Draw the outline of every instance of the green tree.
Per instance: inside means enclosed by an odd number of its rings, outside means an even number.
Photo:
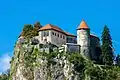
[[[33,34],[33,26],[30,24],[27,25],[24,25],[24,26],[21,36],[24,36],[26,38],[32,38],[33,36],[32,32]]]
[[[32,37],[40,35],[38,33],[39,28],[41,27],[40,23],[36,23],[33,28],[33,25],[29,24],[25,25],[24,26],[21,36],[24,36],[26,38],[32,38]]]
[[[41,22],[37,22],[34,24],[34,28],[38,30],[43,26],[39,23]]]
[[[34,28],[32,34],[33,32],[33,36],[38,36],[39,34],[38,35],[39,29],[43,26],[39,23],[41,22],[37,22],[34,24]]]
[[[102,38],[101,36],[102,40],[102,56],[103,64],[108,65],[112,65],[113,63],[113,52],[112,39],[110,33],[110,32],[107,26],[105,25],[104,29],[102,33]]]
[[[118,54],[115,61],[116,61],[117,66],[120,66],[120,54]]]

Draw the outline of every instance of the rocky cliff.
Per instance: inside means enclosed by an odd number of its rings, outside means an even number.
[[[24,39],[19,39],[16,43],[14,51],[14,55],[11,61],[10,78],[9,80],[108,80],[108,79],[106,79],[108,75],[111,79],[109,79],[110,80],[114,80],[118,74],[114,73],[115,76],[114,79],[111,77],[113,77],[112,72],[111,70],[107,71],[99,66],[94,64],[90,61],[78,53],[67,53],[63,52],[53,51],[49,53],[46,53],[43,49],[41,52],[41,46],[38,41],[34,39],[29,39],[29,40],[22,38]],[[111,71],[111,75],[106,74],[109,73],[110,73]]]
[[[10,70],[11,78],[9,79],[14,80],[79,80],[80,78],[80,73],[74,70],[74,65],[68,61],[68,54],[66,53],[53,52],[49,53],[45,53],[44,51],[42,52],[41,53],[39,44],[32,44],[32,41],[24,40],[22,40],[22,42],[19,40],[18,40],[15,46],[14,53],[14,57],[12,58],[11,65],[11,72]],[[70,56],[69,59],[71,58]]]

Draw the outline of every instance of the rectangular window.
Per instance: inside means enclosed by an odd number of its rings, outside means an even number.
[[[43,31],[43,36],[46,37],[44,36],[49,36],[49,31]]]
[[[62,38],[62,35],[59,37]]]
[[[44,38],[46,36],[46,32],[44,30],[43,34]]]
[[[55,35],[56,37],[56,32]]]
[[[59,38],[59,33],[58,36]]]
[[[49,31],[46,31],[46,36],[49,36]]]
[[[52,35],[54,35],[54,32],[52,32]]]
[[[65,39],[65,36],[63,36],[63,39]]]

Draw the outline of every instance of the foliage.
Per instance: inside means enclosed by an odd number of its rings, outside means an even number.
[[[111,66],[98,65],[93,63],[93,62],[89,60],[84,58],[81,54],[77,53],[71,53],[68,57],[68,61],[69,59],[70,63],[74,64],[74,70],[81,74],[83,80],[117,80],[118,78],[118,73],[120,73],[120,68],[119,67]]]
[[[46,59],[48,62],[48,66],[52,65],[50,64],[55,65],[56,64],[55,60],[53,59],[57,57],[58,53],[57,52],[55,53],[53,52],[49,53],[41,52],[40,55],[41,58],[43,59],[47,58]]]
[[[38,30],[42,27],[39,22],[34,25],[34,26],[30,24],[26,25],[25,24],[21,35],[21,36],[25,36],[24,37],[29,39],[30,38],[35,37],[33,36],[38,36],[39,35]]]
[[[43,26],[39,23],[41,22],[36,22],[34,25],[35,29],[37,29],[37,30],[41,28]]]
[[[32,52],[27,53],[24,58],[25,59],[25,63],[26,67],[31,67],[32,68],[36,66],[37,65],[36,61],[37,57],[38,59],[39,53],[38,49],[33,47],[33,48]]]
[[[84,70],[85,66],[85,59],[79,54],[81,53],[72,53],[68,56],[68,61],[69,59],[70,63],[74,64],[74,67],[75,71],[80,72]]]
[[[29,24],[30,25],[24,25],[23,31],[21,35],[22,36],[24,36],[26,38],[32,38],[33,36],[32,32],[33,30],[33,26]]]
[[[91,80],[116,80],[117,78],[117,72],[119,71],[115,71],[113,68],[115,67],[109,68],[111,69],[106,69],[106,68],[101,70],[98,66],[94,67],[90,67],[87,69],[85,70],[88,70],[90,77]]]
[[[9,71],[8,69],[6,73],[2,73],[0,76],[0,80],[9,80],[9,75],[10,77]]]
[[[118,54],[115,61],[116,61],[116,65],[119,66],[120,66],[120,55]]]
[[[104,29],[102,33],[102,59],[104,64],[107,65],[112,65],[113,63],[113,53],[112,40],[110,34],[110,32],[107,26],[105,25]]]
[[[39,67],[43,64],[40,64],[37,60],[39,59],[48,62],[45,64],[47,68],[48,74],[49,80],[53,74],[52,74],[51,70],[51,66],[56,66],[57,63],[59,63],[59,60],[66,60],[70,63],[67,65],[75,65],[71,68],[73,68],[73,71],[70,72],[70,74],[73,73],[73,75],[79,75],[80,79],[83,80],[119,80],[120,68],[115,66],[103,65],[94,64],[93,62],[87,59],[82,55],[79,53],[73,53],[57,52],[51,51],[50,53],[40,52],[38,47],[37,45],[25,44],[20,44],[22,45],[22,49],[21,47],[20,52],[15,52],[14,57],[11,62],[12,64],[12,65],[11,69],[15,69],[15,67],[17,67],[15,62],[19,61],[18,62],[17,65],[23,63],[25,66],[24,70],[22,72],[25,78],[26,76],[28,80],[32,80],[34,76],[33,73],[35,67]],[[51,47],[55,47],[50,44],[48,45],[43,46],[43,47],[47,46],[48,47],[49,45],[49,48],[54,49]],[[23,62],[21,62],[22,58],[21,56],[23,56]],[[63,64],[62,66],[64,69],[65,64]],[[13,78],[9,79],[12,80],[12,79]],[[14,72],[16,71],[11,71]],[[16,74],[15,72],[14,74]]]

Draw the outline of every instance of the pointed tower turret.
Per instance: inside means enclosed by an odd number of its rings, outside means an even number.
[[[83,19],[78,27],[78,29],[89,29],[89,28],[85,21]]]
[[[79,44],[81,46],[80,51],[80,53],[85,55],[85,56],[89,57],[90,47],[90,29],[84,20],[82,20],[82,21],[77,29],[77,44]]]

